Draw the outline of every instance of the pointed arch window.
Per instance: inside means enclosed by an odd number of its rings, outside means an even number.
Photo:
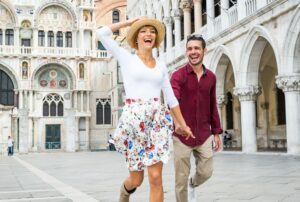
[[[66,32],[66,47],[72,47],[72,32]]]
[[[113,10],[112,15],[112,23],[118,23],[120,20],[120,11],[118,10]],[[114,32],[115,35],[119,35],[120,34],[119,30],[118,30]]]
[[[96,124],[102,124],[100,125],[107,124],[111,124],[111,100],[109,99],[96,99]]]
[[[56,117],[57,116],[63,116],[63,104],[64,100],[63,99],[60,95],[53,93],[52,94],[48,94],[48,95],[44,97],[43,102],[43,116],[47,117],[48,116]]]
[[[48,46],[50,47],[54,47],[54,32],[53,31],[49,31],[48,34]]]
[[[14,33],[13,29],[7,29],[5,35],[6,39],[5,37],[5,44],[8,45],[14,45]]]
[[[57,42],[57,47],[63,47],[63,34],[60,30],[58,33],[57,31],[57,40],[56,38]]]
[[[40,46],[44,46],[45,44],[45,32],[41,30],[39,31],[38,32],[38,45]]]
[[[12,80],[10,78],[4,71],[0,70],[0,104],[5,105],[14,105],[14,88]]]

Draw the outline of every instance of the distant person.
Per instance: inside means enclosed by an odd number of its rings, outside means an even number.
[[[9,135],[8,138],[8,156],[12,156],[13,155],[13,151],[14,141]]]
[[[115,148],[113,139],[111,134],[110,133],[108,142],[109,146],[109,151],[115,151],[116,149]]]
[[[225,131],[224,134],[223,141],[225,149],[226,148],[233,146],[232,145],[232,134],[228,133],[228,131]]]
[[[206,52],[206,44],[201,35],[191,35],[187,37],[186,48],[186,55],[189,62],[172,74],[171,82],[175,95],[179,102],[180,108],[187,124],[191,129],[195,137],[194,139],[187,139],[175,132],[173,139],[174,151],[175,179],[176,202],[196,202],[195,188],[207,181],[211,177],[213,170],[213,149],[218,152],[221,147],[221,141],[219,136],[222,132],[219,115],[217,110],[216,91],[216,75],[203,64],[203,59]],[[194,173],[190,175],[191,164],[190,160],[192,153],[195,158],[196,169]],[[212,148],[213,141],[215,146]],[[174,121],[176,126],[176,118]]]

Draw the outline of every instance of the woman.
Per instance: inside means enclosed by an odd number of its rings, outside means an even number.
[[[129,202],[129,197],[142,183],[144,176],[144,169],[147,168],[150,187],[150,202],[159,202],[163,201],[162,171],[163,163],[167,162],[169,158],[169,143],[173,128],[171,116],[167,108],[162,105],[159,99],[161,90],[165,95],[172,114],[176,122],[176,131],[179,131],[188,138],[193,136],[190,129],[186,125],[179,108],[178,102],[174,95],[170,84],[167,70],[165,65],[154,58],[152,54],[152,49],[159,46],[164,37],[165,32],[163,24],[156,19],[138,18],[133,19],[103,27],[97,31],[97,36],[101,41],[105,48],[110,51],[120,64],[123,78],[126,96],[125,106],[117,128],[113,137],[116,150],[124,154],[130,174],[121,187],[120,202]],[[136,50],[136,54],[132,54],[119,46],[112,38],[112,33],[127,26],[130,26],[127,36],[127,41],[130,46]]]

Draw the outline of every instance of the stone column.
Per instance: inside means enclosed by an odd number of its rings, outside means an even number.
[[[2,45],[6,45],[5,42],[5,35],[6,29],[2,29],[2,38],[0,40],[2,40]]]
[[[33,111],[33,91],[31,91],[33,90],[29,91],[29,106],[28,107],[30,111],[28,112],[32,113]]]
[[[19,153],[28,153],[28,146],[29,148],[28,141],[28,129],[29,131],[28,122],[28,109],[19,109]]]
[[[45,30],[45,47],[46,47],[50,46],[48,44],[48,30]]]
[[[234,94],[239,97],[239,98],[241,105],[241,113],[242,143],[242,151],[246,153],[253,153],[257,151],[256,130],[256,106],[255,108],[257,96],[261,93],[260,87],[256,86],[245,86],[247,87],[235,88],[234,89]]]
[[[300,74],[294,74],[296,75],[284,76],[277,76],[276,79],[276,83],[278,87],[284,91],[285,98],[286,114],[286,123],[287,145],[287,153],[290,154],[300,154]]]
[[[53,31],[54,35],[54,46],[52,47],[57,47],[57,31]]]
[[[21,89],[19,92],[19,108],[22,109],[23,109],[23,92]]]
[[[223,30],[227,28],[229,25],[228,8],[229,10],[229,1],[227,0],[221,0],[221,20],[222,28]]]
[[[224,123],[222,113],[223,106],[225,105],[225,96],[223,95],[217,95],[217,103],[218,111],[221,123],[222,128],[224,128]]]
[[[14,152],[18,152],[19,151],[18,144],[19,146],[18,137],[18,110],[16,106],[15,106],[12,111],[12,136],[15,142],[14,143],[15,147],[14,145]]]
[[[86,117],[85,121],[86,119],[86,128],[85,126],[86,130],[86,132],[85,130],[86,134],[85,136],[86,140],[85,138],[86,146],[86,150],[90,150],[90,141],[89,128],[90,122],[89,117]]]
[[[175,45],[178,46],[179,46],[179,45],[181,41],[181,16],[182,14],[180,9],[177,9],[173,11],[173,17],[175,25]]]
[[[194,11],[195,27],[195,32],[198,32],[202,26],[202,0],[194,0]]]
[[[220,118],[221,126],[224,130],[224,123],[222,114],[222,110],[225,103],[225,96],[223,95],[217,95],[217,104],[219,116]],[[223,141],[223,137],[224,136],[220,135],[220,138],[222,142],[222,146],[221,150],[223,150],[223,145],[224,147]]]
[[[63,46],[61,47],[65,48],[66,46],[66,32],[62,32],[63,36]]]
[[[83,28],[80,28],[79,33],[79,46],[78,47],[82,49],[84,48],[84,32]]]
[[[38,47],[38,30],[39,29],[35,28],[33,30],[33,46],[34,48]]]
[[[91,41],[92,46],[92,50],[96,50],[96,43],[97,45],[96,40],[96,30],[92,29],[91,32],[92,30],[92,43]]]
[[[215,18],[214,5],[214,0],[206,0],[207,10],[207,26],[208,34],[208,38],[213,35],[214,31],[214,22]]]
[[[189,35],[191,34],[191,10],[193,6],[193,5],[190,1],[186,0],[184,0],[180,2],[180,7],[183,11],[184,15],[184,36],[185,38]]]
[[[72,48],[77,48],[78,47],[77,42],[77,30],[74,30],[72,33]]]
[[[80,99],[81,104],[80,102],[81,110],[79,111],[83,112],[83,105],[84,107],[83,98],[83,93],[85,92],[81,91],[80,94],[81,98],[80,96],[81,100]]]
[[[73,91],[74,95],[74,107],[77,112],[78,103],[78,99],[77,95],[78,91]]]
[[[87,101],[86,106],[86,110],[89,114],[90,112],[90,91],[86,91]]]
[[[64,118],[65,126],[65,134],[64,132],[65,138],[65,147],[67,152],[75,152],[76,150],[76,136],[78,136],[78,123],[76,120],[75,114],[76,112],[74,108],[68,108],[70,109],[65,109],[65,114],[66,114]]]
[[[166,45],[167,50],[170,50],[172,47],[172,39],[173,41],[172,34],[172,21],[171,17],[165,17],[163,20],[166,27],[166,39],[167,47]]]
[[[20,41],[19,43],[20,39],[20,33],[19,35],[20,31],[20,28],[19,27],[15,27],[14,30],[14,46],[20,46]]]

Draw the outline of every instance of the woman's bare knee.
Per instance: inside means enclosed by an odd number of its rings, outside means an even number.
[[[162,186],[162,164],[161,162],[152,166],[148,167],[148,172],[149,184],[152,186]]]

